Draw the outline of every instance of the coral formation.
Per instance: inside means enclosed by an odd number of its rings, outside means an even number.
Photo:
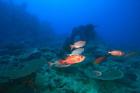
[[[92,68],[86,70],[85,73],[88,77],[94,79],[107,80],[113,80],[120,79],[124,76],[122,71],[108,68],[106,67],[102,67],[98,66],[100,67],[96,67],[96,69],[92,69]],[[99,71],[103,74],[101,76],[97,76],[95,72],[93,71]]]
[[[39,90],[42,90],[41,93],[54,93],[58,92],[63,93],[69,93],[67,92],[74,93],[98,93],[97,90],[98,88],[95,81],[93,81],[85,80],[84,83],[81,79],[81,81],[77,78],[81,78],[77,75],[72,75],[74,76],[66,75],[65,74],[63,71],[61,74],[56,71],[51,69],[52,70],[49,70],[46,72],[42,74],[43,73],[38,73],[36,78],[36,82],[38,86],[38,87],[42,88]]]
[[[54,35],[53,30],[50,25],[46,22],[39,22],[37,18],[26,12],[26,5],[21,6],[17,6],[13,4],[8,5],[0,0],[0,8],[1,12],[0,19],[1,20],[0,25],[0,39],[1,43],[0,48],[0,93],[140,93],[140,85],[139,87],[140,81],[140,56],[122,57],[105,56],[110,48],[106,46],[103,43],[96,40],[96,36],[94,26],[90,24],[84,26],[80,26],[73,29],[70,37],[67,38],[63,45],[63,48],[59,49],[61,44],[53,44],[57,42],[52,42]],[[71,45],[74,41],[79,40],[85,40],[88,44],[84,47],[84,51],[83,55],[87,58],[83,62],[76,64],[70,66],[66,68],[62,68],[50,67],[47,62],[59,60],[57,59],[62,59],[66,56],[71,52],[70,47],[70,43]],[[96,58],[103,56],[108,57],[100,64],[95,64]],[[91,40],[96,42],[89,43]],[[98,76],[96,72],[100,72]],[[41,33],[46,33],[47,30],[47,35]],[[10,38],[4,38],[8,36]],[[50,47],[51,44],[54,47]],[[13,11],[13,13],[10,12]]]

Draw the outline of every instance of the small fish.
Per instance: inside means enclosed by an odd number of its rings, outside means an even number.
[[[107,53],[113,56],[124,56],[125,54],[125,53],[119,50],[112,50],[114,51],[110,51]]]
[[[86,42],[84,41],[79,41],[75,42],[73,45],[69,46],[71,47],[71,50],[75,48],[80,48],[85,46]]]
[[[83,53],[84,52],[84,48],[79,48],[74,50],[73,50],[71,54],[68,55],[79,55]]]
[[[55,65],[55,67],[67,67],[73,64],[79,63],[83,61],[84,61],[85,57],[86,56],[78,55],[71,55],[66,58],[67,59],[55,61],[54,63],[49,62],[50,67],[51,66]]]
[[[99,64],[107,59],[107,56],[101,56],[103,57],[99,57],[95,60],[95,64]]]

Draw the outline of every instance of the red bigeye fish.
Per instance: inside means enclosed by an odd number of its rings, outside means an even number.
[[[76,42],[72,45],[70,45],[71,49],[71,50],[75,48],[80,48],[85,46],[86,42],[84,41],[78,41]]]
[[[114,51],[109,51],[108,54],[110,54],[112,56],[118,56],[118,57],[126,55],[125,54],[125,53],[119,50],[112,50]],[[107,56],[98,57],[95,61],[95,64],[98,64],[104,61],[108,58],[109,55],[105,55]]]
[[[78,55],[72,55],[68,56],[66,59],[62,60],[59,60],[53,63],[49,62],[49,65],[52,66],[54,65],[56,67],[67,67],[73,64],[79,63],[83,61],[84,61],[85,57],[86,56]]]
[[[107,53],[113,56],[124,56],[125,54],[125,53],[119,50],[112,50],[114,51],[110,51]]]
[[[107,59],[107,56],[101,56],[103,57],[99,57],[95,60],[95,64],[99,64]]]

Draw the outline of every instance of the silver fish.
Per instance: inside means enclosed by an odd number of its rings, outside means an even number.
[[[69,46],[71,47],[71,50],[75,48],[80,48],[85,46],[86,42],[87,41],[79,41],[75,42],[73,45]]]
[[[79,55],[83,53],[84,52],[84,48],[79,48],[74,50],[73,50],[71,54],[68,55]]]

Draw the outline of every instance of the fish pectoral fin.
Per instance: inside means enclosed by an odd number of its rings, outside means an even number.
[[[54,65],[54,63],[50,62],[48,62],[48,64],[50,67]]]

